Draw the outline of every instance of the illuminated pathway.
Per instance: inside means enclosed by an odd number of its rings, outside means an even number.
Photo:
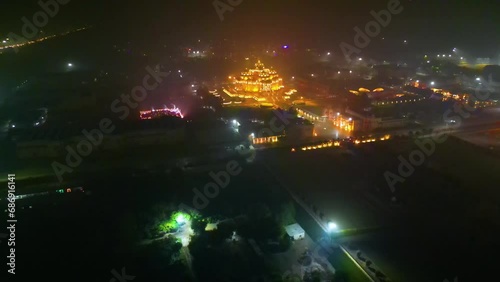
[[[89,29],[91,27],[84,27],[82,28],[81,28],[69,31],[59,34],[46,36],[44,37],[20,43],[11,44],[11,45],[0,46],[0,51],[3,50],[19,48],[38,43],[51,39],[58,37],[66,36],[66,35],[77,32]]]

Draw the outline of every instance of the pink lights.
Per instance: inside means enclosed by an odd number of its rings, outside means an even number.
[[[173,116],[177,117],[184,118],[184,116],[179,108],[177,108],[174,104],[172,109],[165,106],[165,108],[161,109],[154,109],[146,111],[140,111],[140,119],[144,120],[157,118],[165,116]]]

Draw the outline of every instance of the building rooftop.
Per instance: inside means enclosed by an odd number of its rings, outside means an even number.
[[[285,229],[288,235],[292,237],[297,237],[295,236],[303,235],[305,232],[303,228],[297,223],[296,223],[289,225],[285,227]]]

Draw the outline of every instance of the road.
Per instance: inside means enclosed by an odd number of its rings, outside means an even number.
[[[9,41],[1,46],[0,47],[0,52],[1,54],[2,50],[6,50],[14,48],[20,48],[28,46],[33,44],[40,43],[47,40],[52,39],[59,37],[65,36],[69,34],[89,29],[89,27],[84,27],[72,30],[58,34],[50,35],[42,37],[36,39],[28,40],[24,42],[19,42]]]
[[[324,221],[335,221],[345,236],[341,237],[339,242],[346,245],[353,243],[357,244],[361,251],[370,259],[393,281],[415,282],[420,281],[440,281],[438,280],[425,280],[436,275],[430,265],[422,268],[425,260],[417,260],[427,256],[427,249],[420,245],[408,245],[408,238],[415,238],[411,234],[414,228],[406,226],[401,227],[405,214],[399,214],[386,202],[381,201],[374,193],[373,184],[366,181],[364,175],[376,170],[376,161],[369,161],[364,156],[353,157],[342,154],[342,149],[336,148],[300,152],[291,152],[267,151],[257,156],[259,160],[266,164],[282,183],[312,207],[317,210],[316,214],[323,214]],[[388,143],[388,147],[394,146]]]

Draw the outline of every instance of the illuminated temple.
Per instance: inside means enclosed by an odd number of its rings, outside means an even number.
[[[284,87],[283,82],[275,70],[267,68],[259,61],[255,64],[255,68],[247,69],[244,73],[243,71],[239,77],[230,77],[235,87],[238,91],[251,92],[263,92],[276,91]]]

